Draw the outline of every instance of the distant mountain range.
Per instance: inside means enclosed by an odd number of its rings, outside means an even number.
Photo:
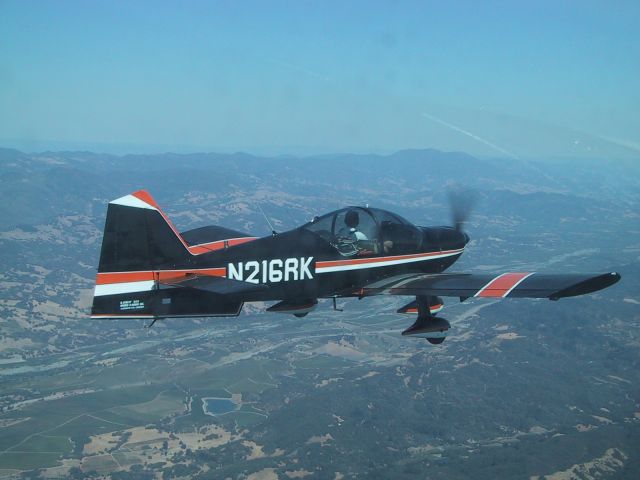
[[[47,152],[28,154],[8,149],[0,149],[0,179],[3,189],[0,207],[0,216],[5,226],[36,225],[58,216],[90,211],[98,216],[105,201],[143,187],[152,192],[169,211],[186,195],[206,195],[223,205],[225,197],[233,201],[241,189],[246,203],[256,201],[270,192],[286,191],[289,195],[325,197],[326,209],[332,209],[341,202],[370,203],[407,209],[444,206],[443,192],[450,184],[459,184],[485,192],[502,191],[521,195],[543,193],[589,198],[597,201],[634,202],[638,200],[640,167],[621,163],[570,162],[565,164],[537,163],[514,160],[496,160],[478,159],[463,153],[428,150],[404,150],[388,156],[368,155],[336,155],[298,158],[289,156],[263,158],[245,154],[136,155],[116,156],[86,152]],[[494,203],[505,206],[510,203],[500,199]],[[323,204],[314,202],[314,207],[323,210]],[[439,217],[443,212],[435,212],[432,216]]]

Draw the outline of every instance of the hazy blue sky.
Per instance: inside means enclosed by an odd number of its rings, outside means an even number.
[[[0,144],[28,149],[55,148],[88,148],[105,151],[207,150],[268,152],[389,151],[404,148],[431,147],[489,155],[542,156],[594,154],[639,155],[640,141],[640,1],[385,2],[243,1],[211,2],[22,2],[0,1]]]

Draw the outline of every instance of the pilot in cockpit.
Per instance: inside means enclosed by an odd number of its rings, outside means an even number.
[[[338,249],[343,256],[362,255],[376,253],[377,251],[374,241],[370,241],[369,237],[359,229],[360,221],[359,213],[355,210],[348,210],[343,218],[344,226],[342,227],[338,236],[339,240]]]
[[[395,244],[391,240],[385,239],[381,242],[377,235],[377,227],[372,214],[360,212],[354,208],[338,213],[338,218],[335,227],[337,231],[334,245],[343,256],[351,256],[356,255],[360,256],[375,255],[383,252],[388,254]],[[364,218],[361,217],[363,213]]]
[[[379,249],[378,242],[375,238],[370,238],[359,229],[360,220],[358,212],[355,210],[349,210],[345,216],[344,222],[349,230],[349,238],[356,242],[358,254],[378,253]],[[392,240],[385,240],[382,245],[385,253],[389,253],[394,244]]]
[[[359,215],[357,211],[353,210],[350,210],[346,213],[344,223],[349,229],[349,235],[357,241],[367,241],[368,237],[362,232],[358,229],[359,223]]]

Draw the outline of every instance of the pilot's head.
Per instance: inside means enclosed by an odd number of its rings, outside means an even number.
[[[345,219],[345,223],[347,227],[351,228],[355,228],[358,226],[359,222],[359,215],[357,211],[353,210],[349,210],[346,214]]]

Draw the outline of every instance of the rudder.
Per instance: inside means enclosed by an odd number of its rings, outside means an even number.
[[[98,273],[109,272],[143,271],[167,268],[175,268],[175,264],[187,264],[191,255],[185,242],[151,196],[144,189],[109,202],[98,269]]]

